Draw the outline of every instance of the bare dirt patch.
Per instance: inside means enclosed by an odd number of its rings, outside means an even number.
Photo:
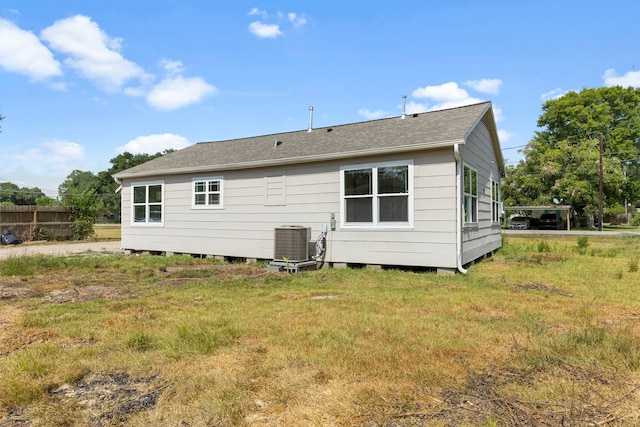
[[[459,387],[445,388],[441,390],[417,390],[418,401],[410,402],[400,400],[385,406],[383,411],[375,414],[366,426],[398,427],[440,425],[454,426],[463,425],[530,426],[538,427],[619,425],[640,420],[640,413],[634,407],[632,402],[640,393],[640,386],[631,381],[607,373],[582,369],[569,364],[558,365],[552,374],[505,367],[477,372],[469,372],[466,382]],[[520,390],[536,390],[545,387],[549,375],[560,378],[569,385],[562,398],[548,401],[512,392],[514,387]],[[616,390],[615,394],[611,393],[612,386]]]
[[[39,420],[37,425],[47,425],[40,422],[44,419],[46,424],[59,425],[112,426],[124,424],[133,414],[143,411],[153,410],[162,392],[163,386],[159,378],[155,375],[139,378],[135,378],[124,372],[107,372],[105,373],[93,373],[72,384],[64,384],[50,392],[46,410],[47,414],[32,414],[27,410],[16,408],[11,408],[4,418],[0,418],[0,427],[13,427],[34,425],[35,420]],[[69,424],[71,418],[75,420],[73,424]],[[58,418],[66,420],[60,423]]]
[[[90,285],[88,286],[80,287],[74,286],[69,288],[51,291],[48,295],[44,296],[44,300],[48,302],[62,303],[71,302],[80,302],[89,301],[97,299],[104,299],[114,301],[123,300],[132,296],[119,289],[104,285]]]
[[[5,300],[17,300],[39,296],[39,292],[35,290],[20,284],[18,281],[18,283],[0,282],[0,301]]]
[[[560,295],[567,297],[573,297],[574,295],[554,286],[541,283],[537,283],[530,283],[516,284],[516,288],[528,291],[540,291],[552,293]]]
[[[67,410],[72,408],[78,411],[87,421],[87,425],[97,426],[119,424],[124,422],[134,413],[146,410],[151,410],[156,404],[162,390],[160,382],[156,375],[144,378],[135,378],[126,373],[110,373],[94,373],[73,384],[64,384],[50,393],[54,398],[55,404],[64,406]]]

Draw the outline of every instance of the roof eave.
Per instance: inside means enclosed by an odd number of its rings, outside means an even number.
[[[216,165],[208,165],[195,167],[173,168],[157,170],[126,173],[121,172],[113,175],[114,178],[120,179],[141,178],[154,176],[178,175],[194,173],[214,172],[271,167],[278,166],[337,160],[358,157],[400,153],[405,152],[411,152],[452,146],[455,144],[464,144],[464,139],[453,140],[423,143],[373,149],[359,150],[336,153],[314,155],[288,158],[235,163]]]

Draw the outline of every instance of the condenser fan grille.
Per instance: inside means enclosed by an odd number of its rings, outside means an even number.
[[[290,262],[303,262],[309,260],[309,244],[311,232],[311,228],[300,226],[283,226],[275,228],[275,237],[274,260]]]

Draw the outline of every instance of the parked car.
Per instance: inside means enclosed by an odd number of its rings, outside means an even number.
[[[508,228],[511,229],[530,229],[531,225],[530,218],[523,216],[513,216],[509,221]]]
[[[546,213],[541,215],[538,224],[538,229],[561,229],[561,221],[557,214],[553,213]]]

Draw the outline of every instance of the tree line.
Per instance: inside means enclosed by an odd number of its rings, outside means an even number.
[[[507,167],[503,188],[503,200],[506,206],[531,205],[549,205],[554,198],[572,206],[579,214],[591,216],[598,212],[600,192],[600,144],[602,140],[603,197],[605,210],[610,214],[623,213],[630,207],[633,212],[640,199],[640,89],[617,87],[585,88],[579,92],[571,91],[558,98],[544,102],[537,123],[538,129],[521,153],[525,155],[519,163]]]
[[[74,216],[74,237],[78,239],[84,239],[92,234],[94,219],[97,214],[101,214],[107,217],[118,217],[121,209],[121,202],[120,195],[116,193],[118,185],[113,178],[113,174],[149,161],[175,150],[166,150],[153,154],[134,154],[125,152],[111,159],[111,168],[94,174],[92,171],[73,170],[59,186],[57,199],[46,196],[39,188],[20,187],[13,183],[8,182],[0,183],[0,205],[37,205],[44,206],[57,205],[72,206]]]

